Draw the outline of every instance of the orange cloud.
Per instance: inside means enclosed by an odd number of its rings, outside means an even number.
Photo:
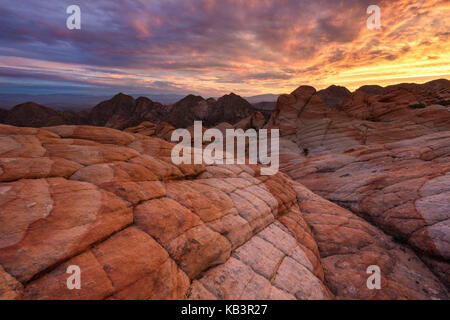
[[[124,85],[144,90],[151,84],[167,84],[171,89],[210,95],[219,95],[233,91],[243,95],[290,92],[301,84],[310,84],[319,89],[334,84],[343,85],[351,89],[368,84],[387,85],[404,81],[423,82],[438,78],[450,78],[450,2],[443,0],[380,0],[377,5],[381,8],[381,30],[369,30],[366,26],[368,0],[315,1],[299,0],[198,0],[113,2],[98,0],[93,5],[91,16],[104,17],[96,25],[85,22],[86,29],[78,33],[69,32],[58,25],[59,17],[43,17],[38,21],[46,21],[31,29],[38,6],[22,7],[30,12],[13,12],[0,4],[0,11],[8,10],[0,22],[0,54],[5,78],[15,71],[22,75],[31,74],[34,79],[45,73],[45,79],[62,78],[88,84],[97,84],[114,87]],[[109,14],[103,14],[106,7]],[[51,10],[43,10],[44,15]]]

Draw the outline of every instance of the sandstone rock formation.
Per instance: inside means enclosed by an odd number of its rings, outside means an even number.
[[[223,122],[227,122],[231,124],[235,124],[240,120],[249,116],[253,114],[255,111],[251,104],[244,99],[237,95],[233,93],[220,98],[213,104],[209,106],[207,115],[206,120],[206,126],[213,126],[219,123]]]
[[[407,84],[385,87],[363,87],[351,94],[342,88],[332,87],[320,93],[310,86],[301,86],[290,94],[280,96],[270,121],[234,94],[215,100],[190,95],[169,108],[145,98],[137,99],[121,94],[89,111],[98,126],[62,125],[74,113],[63,113],[32,105],[37,118],[28,120],[41,129],[0,125],[0,299],[449,299],[450,275],[450,81],[438,80],[423,85]],[[222,131],[229,129],[280,129],[280,172],[272,176],[260,176],[261,165],[176,165],[172,162],[170,137],[175,127],[165,119],[192,131],[192,121],[199,120]],[[83,271],[81,290],[67,290],[67,267],[76,265]],[[381,271],[381,290],[370,290],[366,284],[368,266],[378,266]],[[18,120],[26,117],[27,106],[14,110]]]
[[[397,243],[379,229],[350,211],[328,201],[281,173],[271,176],[260,176],[260,165],[174,165],[170,158],[173,145],[159,138],[139,133],[150,129],[148,123],[127,132],[106,128],[83,126],[59,126],[36,129],[0,125],[0,299],[334,299],[448,299],[448,290],[430,270],[406,244]],[[371,291],[366,286],[366,268],[377,263],[383,270],[382,291]],[[82,271],[82,285],[80,290],[67,290],[67,267],[78,265]],[[444,181],[438,180],[421,190],[421,195],[427,199]],[[432,215],[438,219],[441,213]]]
[[[170,107],[170,112],[168,116],[168,122],[172,124],[178,128],[185,128],[191,126],[195,120],[200,120],[204,121],[206,119],[209,105],[207,101],[200,96],[188,95],[188,96],[179,101]]]
[[[102,102],[90,110],[88,124],[99,126],[104,126],[117,129],[124,129],[128,127],[135,126],[145,120],[152,120],[153,122],[157,119],[165,116],[167,112],[167,108],[161,104],[144,97],[141,97],[135,100],[133,97],[120,93],[109,100]]]
[[[77,124],[82,124],[87,121],[86,112],[62,111],[52,109],[32,102],[21,104],[16,106],[10,110],[2,110],[0,117],[0,121],[3,123],[27,127],[38,127],[56,125],[61,125],[66,123]]]
[[[156,124],[167,123],[178,128],[186,128],[193,125],[195,120],[202,120],[205,126],[211,127],[223,122],[234,124],[245,118],[252,116],[256,111],[246,100],[234,94],[225,95],[217,100],[210,98],[206,100],[199,96],[189,95],[173,105],[166,106],[145,97],[134,98],[128,95],[120,93],[111,99],[100,103],[90,110],[76,111],[64,111],[54,110],[31,102],[19,105],[10,110],[0,110],[0,123],[24,127],[40,127],[60,125],[89,125],[107,127],[121,130],[137,126],[143,122],[151,122]]]
[[[241,129],[245,130],[252,129],[259,130],[263,128],[266,123],[266,120],[264,116],[261,112],[258,111],[247,117],[243,119],[233,126],[237,129]]]
[[[361,217],[384,232],[397,242],[406,244],[416,252],[418,256],[440,279],[448,287],[450,283],[450,237],[450,195],[448,187],[450,183],[450,114],[447,102],[450,97],[450,81],[441,80],[422,85],[401,85],[385,88],[382,94],[369,95],[361,90],[356,91],[336,109],[328,108],[311,87],[301,87],[289,95],[281,96],[276,111],[268,125],[281,128],[281,169],[295,180],[303,184],[317,194]]]
[[[145,121],[135,127],[131,127],[124,130],[125,132],[136,133],[141,134],[147,136],[152,136],[160,138],[170,142],[172,133],[176,128],[166,122],[162,122],[158,124],[155,124],[148,121]]]
[[[216,126],[220,123],[225,122],[232,124],[236,123],[245,118],[251,117],[255,113],[255,109],[246,100],[239,96],[232,93],[222,97],[217,100],[213,99],[208,99],[206,100],[200,96],[190,95],[181,100],[170,107],[168,116],[166,121],[178,128],[186,128],[192,126],[195,120],[199,121],[203,121],[204,125],[208,127]]]
[[[339,86],[333,85],[325,89],[318,91],[317,94],[320,97],[324,104],[331,108],[334,108],[339,106],[346,99],[351,95],[351,93],[347,88]]]

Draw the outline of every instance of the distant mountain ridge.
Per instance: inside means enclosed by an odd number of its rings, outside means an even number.
[[[0,94],[0,108],[7,109],[12,109],[12,107],[30,101],[55,109],[62,110],[70,110],[77,111],[90,109],[103,101],[110,99],[112,95],[100,95],[56,94],[51,94],[41,95],[37,94],[33,95],[25,94],[27,95],[17,94]],[[137,99],[139,97],[145,97],[154,101],[157,101],[163,104],[172,104],[182,99],[185,95],[177,94],[133,94],[131,95]]]
[[[351,95],[351,93],[347,88],[340,86],[333,85],[323,90],[318,91],[317,93],[318,95],[327,106],[333,108],[337,107],[346,99]]]
[[[57,110],[32,102],[21,103],[10,110],[0,109],[0,122],[7,124],[24,127],[39,127],[61,125],[86,125],[103,126],[118,129],[123,129],[137,125],[144,121],[149,121],[154,123],[167,122],[177,127],[188,127],[196,120],[203,120],[206,126],[213,126],[223,122],[235,123],[255,113],[256,109],[247,101],[241,97],[232,93],[217,99],[212,98],[206,99],[200,96],[189,95],[172,105],[165,105],[145,97],[134,98],[120,92],[112,98],[101,102],[91,109],[78,111]]]
[[[62,110],[70,110],[77,111],[90,109],[103,101],[110,99],[112,95],[97,95],[75,94],[4,94],[0,94],[0,108],[5,109],[11,109],[15,106],[29,101],[55,109]],[[178,94],[130,94],[133,98],[144,97],[153,101],[157,101],[162,104],[171,105],[181,100],[186,97],[186,95]],[[257,104],[263,102],[276,102],[279,95],[275,94],[262,94],[264,95],[247,96],[243,98],[252,104]],[[219,97],[214,96],[213,99],[218,99]]]

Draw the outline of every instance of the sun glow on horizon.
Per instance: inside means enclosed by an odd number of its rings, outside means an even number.
[[[130,92],[192,93],[207,96],[217,96],[233,92],[246,96],[261,94],[277,94],[291,92],[300,85],[310,85],[322,89],[334,84],[354,90],[363,85],[371,84],[384,86],[402,82],[425,82],[439,78],[450,79],[450,2],[441,0],[397,1],[381,0],[378,4],[381,9],[381,30],[369,30],[366,26],[366,2],[329,1],[329,5],[299,1],[286,1],[285,7],[277,6],[275,1],[256,1],[242,2],[231,0],[199,2],[198,6],[183,0],[162,4],[151,4],[139,0],[127,4],[127,11],[119,5],[110,7],[110,14],[97,21],[102,8],[110,6],[109,2],[89,5],[83,0],[79,4],[88,18],[77,34],[58,26],[59,17],[46,16],[46,24],[33,18],[33,12],[24,5],[21,12],[10,12],[11,17],[0,20],[0,27],[10,32],[4,33],[0,42],[0,90],[7,93],[12,87],[16,90],[35,86],[61,93],[67,87]],[[7,38],[14,33],[24,35],[17,39]],[[185,13],[180,16],[174,8]],[[20,22],[17,17],[28,17]],[[34,23],[38,23],[36,28],[29,28]],[[111,28],[104,27],[111,22]]]

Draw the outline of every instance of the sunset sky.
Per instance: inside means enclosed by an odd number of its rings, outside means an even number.
[[[403,82],[421,83],[438,78],[450,79],[450,1],[435,0],[421,1],[390,0],[378,1],[244,0],[132,0],[126,1],[86,0],[0,0],[0,93],[25,93],[40,94],[63,93],[89,94],[138,93],[195,93],[207,96],[217,96],[231,92],[245,96],[268,93],[289,93],[301,84],[309,84],[319,89],[335,84],[354,89],[366,84],[386,85]],[[66,8],[74,3],[81,7],[82,30],[68,30],[66,26]],[[376,3],[381,9],[381,30],[370,30],[366,27],[367,7]]]

